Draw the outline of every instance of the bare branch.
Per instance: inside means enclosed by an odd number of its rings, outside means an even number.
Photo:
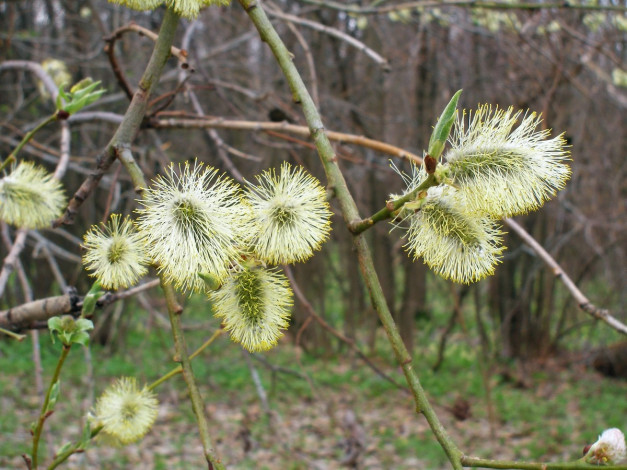
[[[323,25],[317,22],[305,19],[292,15],[280,12],[276,10],[268,10],[267,14],[284,20],[290,22],[302,25],[337,38],[345,42],[359,50],[375,61],[384,71],[390,71],[389,61],[360,41],[353,37],[335,28]]]
[[[0,327],[14,331],[20,331],[35,327],[37,323],[44,322],[53,316],[66,315],[78,315],[81,311],[82,307],[83,297],[78,295],[74,289],[70,288],[68,294],[59,296],[49,297],[25,303],[7,310],[0,311]],[[100,309],[117,301],[145,291],[159,285],[159,280],[152,280],[130,289],[114,293],[107,293],[97,301],[97,305]]]
[[[604,322],[614,329],[622,333],[627,335],[627,325],[612,316],[608,310],[596,307],[577,287],[575,284],[551,255],[519,224],[512,219],[507,218],[502,220],[508,226],[532,249],[553,272],[554,276],[558,278],[564,285],[576,301],[580,309],[594,317]]]
[[[220,118],[198,119],[187,119],[170,118],[154,120],[150,124],[157,128],[217,128],[234,129],[254,131],[280,131],[303,136],[310,136],[311,134],[309,127],[291,124],[284,122],[243,121],[235,120],[228,120]],[[396,146],[376,140],[357,135],[331,131],[326,131],[326,134],[329,139],[337,142],[357,145],[379,151],[396,157],[405,159],[419,165],[422,163],[422,158],[418,155]]]

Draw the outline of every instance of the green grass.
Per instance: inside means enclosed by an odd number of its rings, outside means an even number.
[[[245,358],[238,347],[224,335],[192,363],[213,424],[212,434],[222,454],[237,468],[308,468],[307,459],[334,465],[341,459],[346,435],[341,419],[346,409],[354,412],[368,439],[363,462],[388,468],[447,468],[445,455],[420,417],[414,414],[411,399],[344,349],[337,354],[327,350],[323,356],[308,355],[286,343],[262,355],[272,365],[298,372],[301,376],[271,371],[258,361],[252,361],[261,377],[271,407],[283,423],[278,429],[263,412]],[[478,364],[478,347],[462,333],[452,334],[442,368],[436,374],[430,369],[437,356],[437,340],[447,316],[439,314],[429,323],[419,320],[414,365],[433,404],[460,446],[470,453],[487,458],[504,449],[510,457],[531,460],[556,459],[565,452],[573,458],[606,427],[625,428],[627,382],[607,379],[583,369],[537,369],[531,376],[531,388],[521,389],[493,374],[491,379],[493,403],[497,416],[497,437],[476,436],[478,428],[486,426],[485,388]],[[29,425],[36,417],[40,404],[35,389],[30,339],[23,342],[0,340],[0,400],[0,467],[15,465],[20,455],[30,449]],[[174,367],[170,332],[145,328],[145,314],[129,302],[126,311],[137,313],[115,352],[96,344],[91,346],[96,396],[115,378],[125,375],[137,376],[140,382],[150,383]],[[158,419],[159,428],[136,447],[152,456],[152,468],[194,468],[201,457],[193,416],[180,375],[157,389],[166,414]],[[54,435],[55,448],[77,436],[83,417],[83,402],[88,399],[83,383],[87,368],[80,346],[71,352],[61,376],[62,397],[46,425]],[[209,324],[206,328],[192,328],[185,333],[191,350],[201,344],[218,327],[197,304],[203,299],[191,299],[184,317],[185,324]],[[376,365],[402,384],[404,380],[383,332],[378,333],[372,358]],[[134,455],[121,449],[100,454],[96,447],[101,468],[130,468],[137,464]],[[44,381],[51,377],[61,345],[51,343],[48,333],[40,336]],[[447,411],[460,396],[471,402],[472,418],[457,424]],[[247,454],[243,452],[242,430],[247,430],[254,448]],[[281,426],[288,428],[289,445],[280,434]],[[440,307],[445,311],[449,306],[444,303]]]

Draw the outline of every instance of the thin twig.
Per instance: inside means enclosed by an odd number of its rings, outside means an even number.
[[[305,55],[307,66],[309,70],[309,79],[310,77],[309,87],[311,91],[312,98],[316,106],[320,109],[320,105],[317,75],[312,53],[308,44],[304,37],[292,22],[287,22],[287,26],[294,35],[301,46]],[[280,9],[275,3],[270,3],[273,11],[280,13]]]
[[[19,255],[25,246],[26,240],[28,233],[28,229],[21,228],[17,232],[13,244],[4,260],[2,268],[0,272],[0,298],[3,296],[7,283],[11,274],[19,261]]]
[[[439,8],[447,6],[478,9],[509,9],[528,10],[557,9],[588,10],[627,11],[627,8],[616,5],[586,4],[578,4],[569,2],[521,3],[490,2],[475,0],[458,0],[414,1],[391,5],[378,7],[374,6],[368,7],[363,7],[326,0],[299,0],[304,3],[345,12],[362,15],[370,15],[385,14],[396,11],[420,8]]]
[[[209,466],[209,470],[223,470],[224,467],[217,455],[216,451],[213,446],[209,430],[209,422],[206,413],[206,409],[195,378],[187,351],[187,346],[185,338],[183,334],[181,322],[182,307],[178,304],[173,287],[165,282],[162,282],[161,285],[164,292],[171,324],[175,347],[176,355],[176,359],[181,365],[183,376],[187,386],[192,406],[197,422],[206,461]]]
[[[585,470],[604,468],[604,470],[627,470],[627,465],[604,465],[601,467],[580,461],[560,463],[521,462],[517,461],[494,460],[484,459],[466,456],[462,456],[461,461],[464,467],[501,469],[518,470]]]
[[[249,369],[256,391],[261,403],[262,408],[264,412],[270,420],[272,417],[272,413],[269,404],[266,391],[262,383],[258,372],[254,365],[250,359],[251,353],[242,349],[241,352]]]
[[[56,220],[53,225],[57,227],[64,224],[72,223],[79,208],[82,204],[93,192],[104,175],[108,170],[117,157],[116,148],[120,146],[130,145],[139,130],[147,109],[148,100],[156,88],[163,69],[171,52],[176,28],[171,26],[178,23],[178,15],[167,8],[158,38],[147,66],[122,121],[105,149],[97,158],[95,168],[77,190],[70,201],[63,216]]]
[[[55,316],[68,315],[78,316],[82,310],[83,297],[76,294],[74,288],[68,288],[69,292],[64,295],[44,298],[25,303],[0,312],[0,327],[15,331],[20,331],[31,328],[37,323],[46,321],[51,317]],[[153,280],[127,290],[113,293],[106,293],[97,301],[97,307],[102,308],[115,302],[143,292],[159,285],[160,280]]]
[[[372,59],[386,72],[390,70],[390,66],[387,60],[375,51],[367,46],[362,42],[353,37],[335,28],[323,25],[317,22],[309,20],[292,15],[280,12],[276,10],[268,10],[268,14],[286,21],[302,25],[337,38],[358,49]]]
[[[19,60],[9,60],[0,63],[0,71],[11,69],[23,69],[28,70],[36,75],[38,79],[42,82],[54,102],[56,100],[58,93],[58,88],[54,81],[38,62]]]
[[[150,30],[138,25],[134,23],[130,23],[115,30],[109,35],[104,38],[106,42],[105,51],[110,62],[111,66],[120,86],[127,96],[130,101],[133,97],[134,93],[129,83],[119,65],[115,56],[115,42],[121,38],[125,32],[136,32],[141,36],[145,36],[155,42],[159,36]],[[193,71],[187,62],[187,52],[174,46],[171,46],[171,54],[177,58],[181,64],[181,68]]]
[[[188,119],[168,118],[164,119],[152,120],[150,125],[156,128],[218,128],[257,131],[279,131],[304,136],[311,136],[309,127],[290,124],[286,122],[254,121],[228,120],[220,118]],[[405,159],[419,165],[423,162],[421,157],[400,147],[387,143],[357,135],[326,130],[326,134],[329,139],[340,143],[353,144],[379,151],[396,157]]]
[[[594,305],[578,288],[553,257],[517,222],[510,218],[502,219],[507,226],[508,226],[533,250],[552,271],[554,276],[560,280],[576,301],[579,308],[586,313],[604,322],[617,331],[623,334],[627,334],[627,326],[616,318],[606,309],[602,309]]]

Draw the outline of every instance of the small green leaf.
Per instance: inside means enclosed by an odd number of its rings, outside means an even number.
[[[57,380],[51,388],[49,401],[45,411],[48,412],[48,411],[52,411],[57,402],[59,396],[60,390],[60,384]]]
[[[54,332],[56,331],[57,332],[61,331],[62,325],[62,320],[60,317],[56,316],[48,319],[48,322],[47,322],[50,333],[52,343],[54,344],[55,342]]]
[[[90,320],[82,318],[77,320],[68,315],[63,317],[52,317],[48,322],[51,334],[54,342],[54,338],[53,333],[56,333],[59,339],[65,346],[69,346],[74,343],[85,345],[88,343],[89,335],[86,331],[93,329],[93,322]]]
[[[81,80],[72,86],[70,90],[71,93],[75,93],[86,88],[94,83],[93,79],[90,77],[86,77]]]
[[[87,446],[87,445],[92,438],[91,422],[88,418],[82,431],[81,440],[80,438],[79,447],[84,450]]]
[[[58,449],[55,454],[56,456],[61,455],[65,453],[73,447],[73,444],[70,442],[68,442]]]
[[[83,331],[79,331],[81,332],[76,332],[71,335],[71,340],[70,338],[71,343],[75,343],[80,344],[84,346],[87,346],[90,338],[88,333],[87,333]]]
[[[456,117],[456,111],[458,100],[463,90],[458,90],[453,96],[442,113],[434,129],[429,142],[428,154],[435,159],[439,158],[443,150]]]
[[[48,328],[52,331],[59,331],[62,327],[62,321],[61,317],[56,316],[48,319]]]
[[[76,322],[76,328],[80,331],[84,332],[85,331],[92,330],[94,327],[93,323],[91,320],[83,318],[79,318]]]
[[[101,82],[99,81],[95,82],[90,78],[86,78],[71,87],[70,93],[66,93],[62,88],[59,88],[59,95],[57,99],[57,109],[71,114],[75,113],[84,107],[96,101],[105,93],[105,89],[97,89]]]
[[[101,290],[101,285],[99,281],[95,281],[83,300],[82,316],[88,316],[92,314],[96,308],[97,302],[102,296],[105,292]]]
[[[59,338],[64,345],[69,347],[72,343],[72,338],[74,333],[65,331],[62,331],[58,333]]]

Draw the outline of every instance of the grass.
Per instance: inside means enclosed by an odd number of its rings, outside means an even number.
[[[222,337],[192,363],[213,425],[212,436],[228,467],[245,469],[270,468],[338,468],[356,434],[364,435],[361,463],[366,468],[448,468],[446,458],[421,416],[414,415],[410,398],[347,352],[332,355],[327,351],[323,358],[308,355],[285,341],[262,357],[275,367],[292,370],[294,374],[272,371],[258,361],[252,362],[260,374],[272,411],[270,417],[265,413],[254,386],[244,355],[227,337]],[[522,388],[494,373],[491,378],[492,395],[497,417],[492,436],[486,410],[485,389],[477,363],[478,347],[462,333],[452,334],[442,368],[435,374],[431,368],[437,354],[437,338],[447,318],[441,314],[429,323],[419,321],[415,365],[424,386],[446,426],[462,449],[477,456],[551,461],[578,458],[581,447],[593,441],[602,430],[611,426],[625,429],[627,412],[627,382],[603,378],[580,367],[571,369],[549,363],[530,374],[530,388]],[[118,450],[96,445],[83,458],[71,461],[70,468],[134,468],[140,461],[145,468],[198,468],[202,454],[184,384],[179,377],[158,387],[161,411],[156,427],[141,443]],[[30,341],[0,341],[0,469],[21,465],[19,456],[30,448],[29,424],[35,419],[40,403],[34,388]],[[96,344],[91,345],[96,396],[118,376],[135,375],[142,382],[151,383],[174,366],[169,332],[146,329],[144,314],[129,302],[126,311],[136,313],[116,352]],[[51,430],[55,449],[78,435],[86,411],[91,407],[84,383],[87,369],[83,353],[77,347],[70,355],[62,375],[62,397],[45,425]],[[378,333],[373,359],[377,366],[403,384],[403,378],[382,332]],[[58,357],[60,343],[52,344],[47,334],[40,335],[44,380],[49,378]],[[473,415],[467,421],[455,421],[449,410],[460,397],[468,401]],[[218,325],[208,328],[195,328],[186,332],[190,349],[199,346]],[[190,325],[209,322],[204,308],[188,308],[184,321]],[[345,424],[351,413],[358,428]],[[473,331],[470,318],[468,328]]]

